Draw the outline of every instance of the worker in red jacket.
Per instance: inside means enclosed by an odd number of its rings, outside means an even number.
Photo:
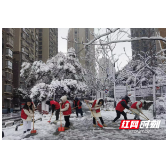
[[[60,103],[59,103],[61,106],[61,111],[59,112],[62,112],[64,116],[65,124],[65,125],[64,129],[67,130],[69,129],[70,125],[70,120],[69,119],[72,112],[71,109],[71,105],[69,101],[67,100],[67,96],[62,96],[60,99]]]
[[[54,123],[57,123],[59,118],[60,108],[60,106],[58,102],[53,100],[54,99],[50,99],[47,101],[46,102],[47,105],[51,105],[52,109],[52,115],[55,110],[56,121],[55,119]]]
[[[82,118],[83,116],[82,105],[81,107],[82,104],[78,98],[74,98],[76,99],[73,101],[73,106],[76,110],[76,114],[78,118],[78,113],[80,113]]]
[[[142,113],[142,106],[146,104],[146,103],[142,98],[141,100],[132,104],[131,107],[135,113],[135,115],[134,119],[140,120],[140,113]]]
[[[125,120],[127,120],[126,113],[124,111],[125,108],[130,110],[131,111],[133,110],[127,106],[128,102],[130,102],[130,98],[128,96],[124,96],[126,97],[122,99],[117,105],[115,109],[117,114],[116,118],[111,122],[115,123],[116,120],[119,119],[121,114],[123,115]]]

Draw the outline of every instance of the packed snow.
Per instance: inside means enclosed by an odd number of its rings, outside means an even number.
[[[90,115],[90,112],[85,103],[83,101],[83,105],[84,117],[82,118],[79,113],[79,118],[76,118],[76,114],[72,113],[70,119],[70,123],[71,121],[72,125],[70,129],[65,131],[66,132],[61,132],[57,134],[56,135],[57,129],[60,125],[60,122],[57,123],[57,125],[48,123],[49,120],[51,115],[50,114],[46,115],[42,115],[37,112],[36,111],[35,118],[35,119],[39,118],[43,118],[41,122],[40,120],[35,123],[35,129],[37,132],[37,134],[33,136],[27,137],[29,138],[24,138],[28,133],[27,134],[23,134],[23,127],[21,126],[18,127],[18,131],[15,131],[15,129],[16,125],[9,127],[3,128],[3,129],[5,136],[2,140],[165,140],[166,138],[166,115],[164,114],[160,116],[157,116],[157,120],[161,120],[160,128],[158,129],[145,129],[145,132],[141,133],[140,131],[137,133],[133,133],[133,130],[119,130],[120,123],[123,118],[123,116],[122,115],[115,125],[114,123],[113,125],[112,120],[116,117],[116,113],[115,111],[111,106],[107,112],[105,108],[102,108],[101,112],[103,119],[105,123],[108,127],[102,129],[98,127],[94,128],[93,126],[92,119]],[[153,117],[152,111],[146,110],[142,112],[151,120],[155,119]],[[128,119],[133,119],[135,115],[129,114],[127,114]],[[65,124],[64,119],[65,118],[62,118],[62,122],[63,126]],[[55,119],[55,114],[52,118],[52,121],[56,120]],[[142,118],[141,116],[141,120],[145,120]],[[124,111],[127,112],[127,110]]]

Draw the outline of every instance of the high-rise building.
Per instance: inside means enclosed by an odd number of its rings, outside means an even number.
[[[18,87],[24,88],[24,79],[23,81],[20,77],[20,74],[21,66],[23,62],[29,62],[31,63],[37,60],[38,60],[38,30],[34,28],[15,28],[14,46],[13,53],[13,88],[17,89]],[[19,104],[19,97],[16,96],[14,92],[13,97],[13,101],[14,105],[17,104]]]
[[[94,71],[95,73],[95,58],[94,60],[95,52],[95,47],[93,46],[84,48],[84,44],[83,46],[82,42],[86,43],[94,38],[91,34],[90,32],[93,32],[94,34],[94,28],[69,28],[68,35],[68,40],[69,40],[67,44],[67,49],[71,48],[71,47],[75,49],[76,55],[79,60],[79,61],[84,68],[89,69],[89,67],[94,66],[93,72]],[[73,42],[76,41],[77,43]],[[81,44],[76,44],[79,43]]]
[[[162,41],[156,41],[156,51],[158,52],[162,49],[166,49],[166,43],[165,43]],[[157,35],[159,35],[164,38],[166,37],[166,28],[155,28],[156,34]],[[164,51],[165,53],[167,52],[165,51]],[[162,53],[161,52],[161,54],[162,54]]]
[[[132,50],[132,54],[133,56],[135,52],[138,51],[148,52],[149,51],[152,55],[155,54],[156,50],[156,44],[155,40],[138,40],[140,41],[135,41],[131,42]],[[155,29],[153,28],[131,28],[131,37],[148,37],[155,36]],[[136,59],[140,59],[140,58],[136,56]]]
[[[13,28],[3,28],[2,31],[2,105],[4,110],[8,110],[6,109],[13,107],[12,98],[13,100],[13,93],[12,95],[13,87],[13,57],[14,41],[15,29]]]
[[[99,71],[99,78],[103,84],[104,86],[104,83],[108,83],[107,84],[111,81],[110,80],[109,78],[113,78],[113,72],[114,68],[111,62],[108,58],[100,58],[99,61],[99,66],[100,64]],[[106,79],[108,78],[109,80]],[[102,67],[104,68],[101,68]]]
[[[38,60],[43,60],[41,61],[45,62],[50,58],[54,56],[58,53],[58,28],[39,28],[39,45]]]

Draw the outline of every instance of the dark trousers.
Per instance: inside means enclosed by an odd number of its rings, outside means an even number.
[[[104,122],[102,118],[103,117],[99,117],[100,120],[103,125],[104,123]],[[96,121],[94,117],[93,118],[93,124],[96,124]]]
[[[123,115],[125,120],[127,120],[126,113],[124,111],[120,112],[121,111],[116,110],[117,116],[113,121],[115,122],[118,118],[119,120],[121,113]]]
[[[78,113],[82,114],[80,115],[83,116],[83,113],[82,108],[80,109],[76,109],[76,114],[78,118]]]
[[[60,109],[59,109],[55,111],[56,120],[60,119],[59,118]]]
[[[67,116],[64,116],[65,123],[65,127],[69,127],[70,125],[70,119],[69,121],[70,116],[71,115]]]

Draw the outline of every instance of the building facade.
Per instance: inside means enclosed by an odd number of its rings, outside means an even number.
[[[144,51],[142,52],[147,52],[149,51],[152,55],[156,53],[156,44],[155,40],[138,40],[140,41],[135,41],[131,42],[132,50],[132,55],[134,55],[137,50],[137,52]],[[149,37],[157,35],[155,33],[155,28],[131,28],[131,37]],[[135,58],[137,59],[141,59],[140,58],[136,56]]]
[[[13,102],[12,104],[13,96],[12,92],[13,90],[13,57],[14,43],[15,29],[13,28],[3,28],[2,31],[2,106],[3,110],[7,110],[5,112],[10,108],[13,107]]]
[[[90,33],[91,32],[95,33],[94,32],[94,28],[69,28],[68,35],[68,40],[69,40],[67,44],[67,49],[71,48],[71,47],[75,49],[76,55],[79,60],[79,61],[84,68],[89,69],[90,66],[94,66],[94,73],[95,71],[95,60],[93,60],[93,58],[95,55],[95,47],[93,46],[84,48],[84,44],[83,46],[82,41],[85,43],[86,43],[94,38],[93,37]],[[92,59],[92,61],[88,61],[90,60],[91,57]],[[77,41],[77,43],[73,42],[76,41]],[[79,43],[81,44],[76,44]]]
[[[38,30],[34,28],[15,28],[14,46],[13,53],[13,86],[14,90],[18,88],[24,88],[24,79],[23,81],[20,77],[20,72],[22,63],[25,62],[33,63],[34,61],[38,60]],[[13,102],[14,106],[20,103],[19,98],[13,91]]]
[[[158,52],[162,49],[166,49],[166,43],[165,43],[162,41],[156,41],[156,51]],[[159,35],[164,38],[166,37],[166,28],[155,28],[156,34],[157,35]],[[163,52],[166,54],[166,51]]]
[[[58,28],[41,28],[37,29],[39,30],[39,45],[38,50],[39,48],[38,56],[38,60],[43,60],[41,61],[45,62],[50,58],[54,56],[58,53]]]

